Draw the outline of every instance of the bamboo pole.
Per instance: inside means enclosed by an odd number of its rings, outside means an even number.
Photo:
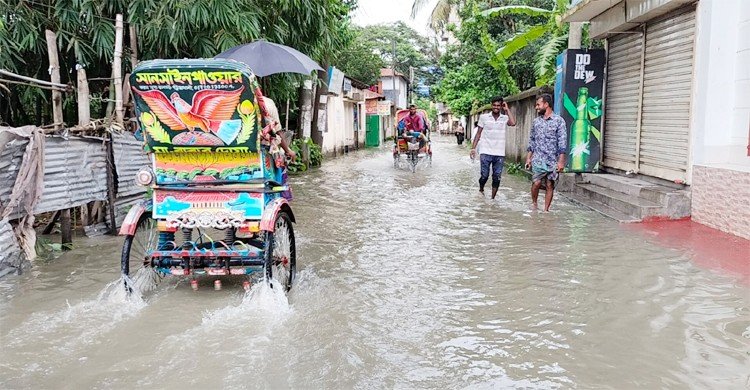
[[[57,89],[68,90],[69,86],[65,84],[49,82],[44,80],[40,80],[33,78],[16,74],[12,72],[2,69],[0,69],[0,75],[2,75],[26,81],[33,84],[37,84],[40,86],[45,86]],[[9,82],[13,81],[7,80]]]
[[[122,83],[122,57],[123,35],[123,18],[122,14],[117,14],[116,18],[115,35],[115,42],[113,66],[115,97],[115,110],[116,122],[121,125],[123,124],[124,113]]]
[[[56,39],[56,34],[50,30],[45,30],[45,36],[47,44],[49,63],[49,70],[51,82],[56,85],[62,85],[60,82],[60,69],[58,55],[58,51]],[[62,128],[63,118],[62,95],[60,91],[53,90],[52,93],[53,115],[53,120],[55,124],[55,129],[57,130]]]
[[[135,25],[129,24],[129,29],[130,53],[131,69],[134,69],[137,64],[138,60],[137,36],[136,28]]]
[[[288,98],[286,102],[286,108],[285,121],[285,125],[284,130],[288,132],[289,117],[290,99]]]
[[[90,122],[90,104],[89,89],[86,71],[82,65],[77,65],[77,81],[78,103],[78,124],[81,126],[87,126]]]
[[[50,30],[45,30],[45,36],[47,44],[49,63],[49,71],[52,84],[60,85],[60,69],[58,55],[58,51],[56,39],[56,34]],[[60,214],[61,232],[61,241],[63,249],[68,249],[72,243],[71,209],[63,209]],[[62,93],[58,90],[52,90],[53,117],[55,130],[61,129],[63,125]]]
[[[77,86],[78,108],[78,126],[87,126],[91,122],[90,117],[90,100],[89,89],[86,71],[82,65],[78,64],[76,67],[77,71]],[[80,206],[81,226],[88,226],[90,223],[90,219],[89,204],[84,204]]]

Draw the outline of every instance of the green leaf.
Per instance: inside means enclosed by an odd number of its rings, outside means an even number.
[[[568,37],[566,33],[565,35],[554,37],[546,41],[540,50],[534,66],[537,78],[540,79],[552,79],[554,76],[554,72],[556,65],[556,57],[563,51],[567,44]]]
[[[507,15],[511,14],[516,15],[539,16],[546,16],[551,14],[554,12],[545,9],[522,5],[510,5],[508,6],[494,7],[480,12],[481,15],[487,17],[494,17]]]
[[[523,32],[517,34],[505,42],[504,46],[498,49],[495,54],[495,58],[506,60],[514,54],[545,34],[547,30],[547,25],[537,25],[539,26],[534,26]]]

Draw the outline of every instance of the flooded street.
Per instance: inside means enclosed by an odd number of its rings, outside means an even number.
[[[245,295],[240,279],[225,278],[223,291],[214,291],[212,277],[202,279],[200,291],[194,292],[186,279],[167,278],[141,300],[126,300],[117,284],[122,238],[76,239],[76,249],[50,262],[40,263],[24,275],[0,280],[0,388],[321,388],[344,389],[396,388],[479,389],[518,388],[667,388],[741,389],[750,387],[750,281],[743,275],[705,266],[691,252],[663,245],[646,231],[615,222],[557,197],[552,214],[529,212],[528,181],[520,176],[504,175],[497,201],[482,198],[477,191],[478,163],[468,159],[468,150],[445,137],[436,143],[433,167],[419,166],[417,173],[394,169],[388,150],[363,151],[328,161],[316,172],[293,178],[298,250],[298,279],[288,297],[259,283]]]

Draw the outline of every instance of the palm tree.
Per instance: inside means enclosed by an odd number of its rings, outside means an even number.
[[[454,12],[461,5],[462,1],[460,0],[438,0],[431,12],[429,23],[430,28],[437,33],[444,32],[448,24],[452,12]],[[425,7],[430,0],[414,0],[412,6],[411,17],[415,18],[418,13]]]

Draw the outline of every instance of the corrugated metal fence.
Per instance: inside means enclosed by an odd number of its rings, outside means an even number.
[[[94,201],[107,201],[109,196],[107,183],[108,169],[108,139],[102,138],[71,136],[67,137],[49,136],[45,138],[44,155],[44,187],[41,198],[36,204],[34,210],[36,214],[78,207]],[[146,190],[135,183],[135,173],[141,168],[149,165],[148,157],[143,151],[141,142],[136,140],[130,133],[120,133],[112,132],[112,152],[114,160],[114,172],[110,173],[116,178],[115,219],[119,225],[132,204],[142,199]],[[28,141],[20,138],[7,142],[0,151],[0,210],[7,205],[18,175]],[[8,220],[2,220],[0,224],[0,274],[12,263],[16,262],[19,251]],[[22,217],[21,210],[14,210],[9,216],[10,221]]]
[[[113,133],[112,136],[114,160],[117,180],[117,197],[115,203],[115,215],[118,225],[121,223],[131,206],[143,199],[145,188],[136,184],[135,179],[135,175],[141,168],[150,166],[150,161],[147,155],[143,150],[143,143],[135,139],[131,133]]]
[[[49,137],[45,138],[44,190],[42,196],[35,208],[35,213],[41,213],[77,207],[93,201],[107,199],[107,174],[106,145],[104,139],[99,139],[76,137],[63,138],[57,137]]]

